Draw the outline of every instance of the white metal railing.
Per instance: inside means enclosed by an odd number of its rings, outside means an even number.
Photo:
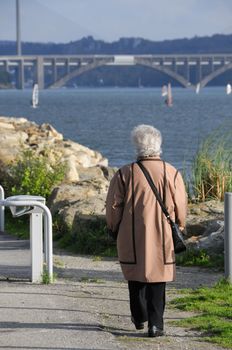
[[[4,231],[5,227],[5,208],[4,206],[0,206],[0,231]],[[4,200],[5,198],[4,190],[2,186],[0,184],[0,200]]]
[[[39,232],[37,229],[40,225],[37,218],[40,213],[44,214],[44,257],[45,267],[48,273],[49,279],[51,282],[53,278],[53,252],[52,229],[52,216],[50,211],[48,207],[44,204],[38,201],[29,199],[25,200],[17,199],[17,197],[23,197],[23,196],[15,196],[0,200],[0,208],[9,207],[13,208],[18,207],[22,207],[26,208],[23,213],[23,209],[18,215],[16,212],[15,216],[30,214],[31,216],[30,227],[31,225],[31,237],[30,237],[32,248],[31,246],[32,254],[32,282],[40,282],[42,277],[43,267],[40,262],[42,258],[38,257],[37,250],[39,249],[37,245],[33,243],[37,242],[38,243],[41,238],[42,241],[42,232]],[[35,270],[35,274],[33,276],[33,269]],[[41,247],[41,255],[42,253],[42,245]],[[36,256],[35,260],[33,255]],[[24,196],[29,197],[31,196]],[[42,229],[42,223],[41,226]]]
[[[224,206],[224,239],[225,269],[225,276],[231,284],[232,282],[232,192],[227,192],[225,193]]]

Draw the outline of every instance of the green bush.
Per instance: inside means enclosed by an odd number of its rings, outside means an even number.
[[[30,149],[28,150],[23,150],[15,164],[11,167],[9,175],[7,181],[6,187],[11,194],[12,195],[24,194],[25,195],[38,195],[42,196],[46,198],[50,195],[52,190],[54,186],[59,184],[63,180],[65,173],[66,165],[61,163],[61,161],[57,158],[53,164],[49,161],[48,151],[44,149],[43,154],[38,155]]]

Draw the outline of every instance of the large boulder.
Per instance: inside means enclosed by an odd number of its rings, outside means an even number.
[[[68,184],[64,184],[54,189],[47,203],[50,209],[54,219],[59,218],[59,226],[64,228],[63,233],[67,232],[76,235],[80,232],[85,231],[88,226],[92,223],[105,219],[105,206],[106,196],[109,184],[109,182],[103,175],[88,180],[84,180],[71,185]]]
[[[187,238],[186,242],[189,247],[194,250],[204,250],[214,254],[222,254],[224,251],[224,204],[225,203],[213,200],[208,202],[193,204],[189,204],[187,222]]]

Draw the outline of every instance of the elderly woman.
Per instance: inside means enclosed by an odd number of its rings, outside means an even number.
[[[138,160],[148,170],[172,219],[184,230],[185,225],[187,201],[184,183],[181,174],[173,166],[160,159],[162,138],[160,131],[149,125],[139,125],[132,130],[132,137],[137,155],[137,161],[124,166],[117,171],[111,181],[106,202],[106,212],[107,226],[112,235],[117,236],[117,244],[118,256],[123,274],[128,283],[131,315],[131,320],[137,329],[144,329],[144,322],[148,321],[148,337],[160,336],[164,334],[163,319],[165,304],[165,290],[166,282],[175,280],[175,256],[170,225],[162,209],[138,164]]]

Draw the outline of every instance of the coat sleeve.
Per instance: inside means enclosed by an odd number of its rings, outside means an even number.
[[[120,170],[118,170],[115,174],[111,180],[106,200],[106,221],[108,230],[116,234],[117,232],[122,218],[124,206],[124,198],[125,194],[124,183],[122,178],[120,174]]]
[[[179,225],[181,229],[184,229],[186,224],[187,208],[187,196],[183,179],[179,171],[178,171],[175,178],[174,187],[175,185],[174,199],[176,223]]]

